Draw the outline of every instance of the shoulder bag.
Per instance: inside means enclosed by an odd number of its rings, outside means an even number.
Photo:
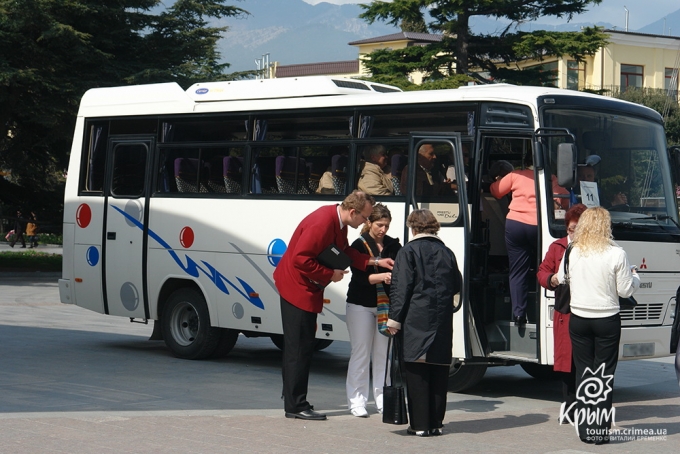
[[[408,423],[408,416],[404,385],[405,381],[401,369],[403,360],[401,350],[397,344],[397,337],[390,337],[388,344],[387,356],[383,392],[383,423],[399,425],[403,425]],[[387,383],[388,372],[389,372],[390,382],[389,386]]]
[[[570,293],[569,270],[569,255],[573,244],[569,244],[567,248],[563,259],[565,272],[564,279],[564,283],[560,283],[555,290],[555,296],[554,309],[558,312],[564,314],[570,313]]]
[[[387,325],[389,310],[389,298],[385,291],[384,287],[382,283],[376,283],[377,304],[377,321],[378,331],[385,336],[390,336]],[[369,255],[374,255],[365,239],[361,237],[365,247]],[[378,266],[374,265],[376,273],[379,271]]]

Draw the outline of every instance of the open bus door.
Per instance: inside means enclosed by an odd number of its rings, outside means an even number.
[[[134,138],[111,138],[109,145],[109,169],[107,185],[103,256],[104,293],[106,314],[149,319],[145,272],[146,228],[148,222],[148,214],[145,210],[149,188],[147,174],[154,144],[154,139],[150,137]]]
[[[467,187],[469,174],[460,134],[456,133],[435,134],[431,133],[411,133],[409,162],[415,164],[408,167],[408,186],[406,194],[405,220],[414,209],[430,209],[441,225],[439,236],[454,253],[463,278],[461,292],[455,299],[456,308],[453,318],[453,362],[451,368],[452,382],[461,382],[460,389],[471,386],[482,378],[486,367],[462,367],[462,360],[470,358],[483,356],[480,339],[469,306],[469,246],[470,218]],[[410,239],[411,233],[405,226],[404,237],[406,242]],[[454,384],[452,391],[459,386]]]

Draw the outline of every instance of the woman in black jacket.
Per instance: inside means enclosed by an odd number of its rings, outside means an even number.
[[[373,394],[378,412],[382,414],[383,402],[382,398],[388,338],[377,330],[377,285],[382,285],[386,295],[389,295],[389,285],[391,281],[391,270],[369,266],[364,271],[351,267],[352,275],[347,294],[346,319],[351,345],[351,354],[348,366],[346,389],[348,406],[353,416],[368,417],[366,406],[369,395],[370,374],[372,361]],[[372,213],[362,231],[362,235],[351,246],[357,250],[375,257],[388,257],[394,259],[401,246],[398,239],[390,237],[386,234],[391,222],[391,214],[387,207],[379,203],[374,206]]]
[[[461,290],[461,277],[454,254],[436,235],[440,227],[433,213],[428,210],[417,210],[408,215],[407,226],[411,229],[413,237],[398,253],[392,273],[392,283],[390,293],[390,307],[388,325],[391,334],[401,336],[408,398],[409,417],[411,422],[407,432],[418,436],[441,435],[446,408],[446,401],[449,367],[452,359],[453,309],[453,297]]]

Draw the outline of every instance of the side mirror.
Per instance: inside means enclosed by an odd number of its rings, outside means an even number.
[[[576,183],[577,155],[577,149],[575,144],[571,143],[559,143],[557,151],[557,177],[558,185],[564,188],[573,188]]]

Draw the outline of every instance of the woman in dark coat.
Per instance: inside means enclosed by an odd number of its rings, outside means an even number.
[[[410,214],[406,224],[412,230],[413,239],[399,251],[392,273],[392,285],[390,291],[390,307],[388,325],[391,334],[400,336],[403,353],[408,400],[409,415],[411,424],[407,432],[418,436],[441,435],[446,408],[446,399],[449,368],[452,359],[453,309],[453,297],[461,290],[461,277],[454,254],[436,235],[440,227],[434,215],[428,210],[416,210]]]
[[[553,317],[554,353],[554,371],[562,373],[564,411],[570,411],[573,416],[573,411],[569,410],[576,399],[575,376],[575,370],[573,366],[571,339],[569,335],[569,322],[570,314],[565,314],[555,311]],[[580,217],[587,207],[582,204],[574,204],[565,215],[565,223],[568,235],[553,242],[550,246],[544,259],[540,264],[537,274],[537,279],[542,287],[554,291],[559,283],[557,277],[558,270],[569,243],[573,238],[573,234],[578,223]],[[560,414],[560,424],[567,414]]]

